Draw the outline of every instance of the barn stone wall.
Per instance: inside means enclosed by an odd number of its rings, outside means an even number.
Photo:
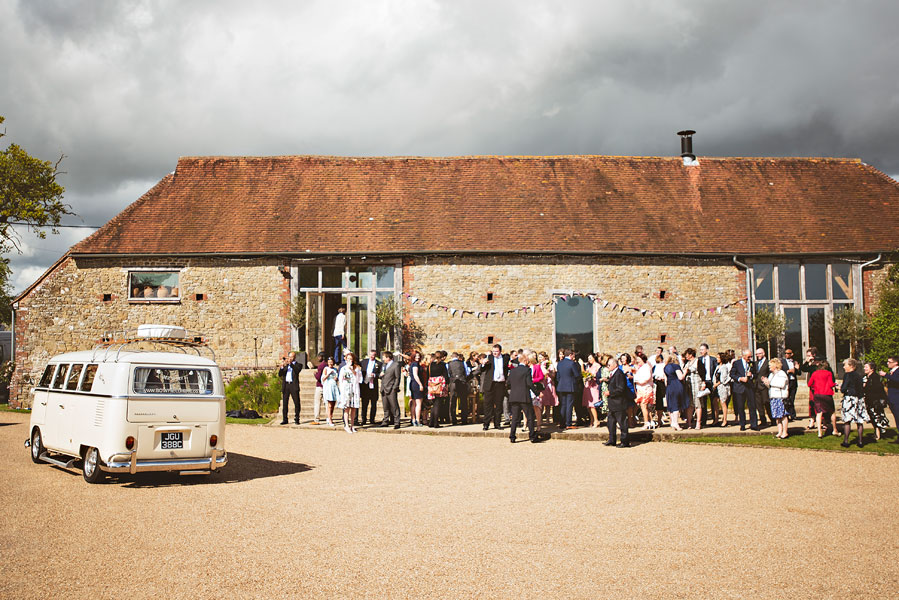
[[[433,304],[477,312],[502,311],[543,303],[552,299],[554,293],[587,292],[609,301],[610,305],[604,309],[597,303],[594,308],[595,349],[605,351],[631,351],[637,343],[653,350],[665,334],[665,346],[673,344],[682,349],[706,341],[713,351],[744,347],[747,343],[747,308],[742,304],[725,309],[720,313],[678,319],[644,316],[634,311],[619,312],[611,309],[611,303],[660,312],[691,312],[731,303],[746,296],[745,272],[727,261],[704,261],[670,258],[598,258],[594,257],[510,258],[491,258],[415,259],[404,264],[404,290],[428,304],[413,304],[405,300],[405,315],[428,334],[422,349],[428,352],[438,349],[450,351],[487,351],[490,336],[507,349],[525,347],[551,352],[554,347],[554,313],[551,305],[533,313],[478,318],[474,315],[452,316],[448,312],[427,306]]]
[[[205,334],[223,370],[233,371],[258,367],[274,367],[280,357],[290,349],[290,332],[285,301],[289,296],[289,281],[278,271],[282,263],[272,259],[232,260],[210,258],[168,259],[77,259],[69,257],[64,260],[18,303],[15,326],[16,346],[16,367],[11,386],[11,405],[30,406],[30,388],[51,356],[64,352],[90,349],[110,331],[133,329],[144,323],[174,325]],[[180,300],[177,304],[128,300],[128,269],[155,268],[179,269]]]

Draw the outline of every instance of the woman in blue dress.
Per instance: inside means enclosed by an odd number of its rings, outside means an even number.
[[[335,365],[333,357],[328,357],[326,364],[322,372],[323,399],[327,402],[328,410],[327,425],[333,427],[335,426],[333,422],[333,416],[334,408],[339,396],[337,380],[338,376],[338,371]]]
[[[422,403],[425,396],[425,389],[422,383],[422,376],[423,371],[420,364],[422,356],[420,352],[413,351],[409,365],[409,380],[411,400],[410,410],[412,413],[412,426],[421,426],[421,415]]]
[[[677,355],[672,353],[668,357],[664,370],[667,379],[666,392],[666,401],[668,410],[670,414],[670,419],[671,425],[674,430],[681,430],[679,423],[679,414],[681,407],[684,403],[684,388],[683,381],[685,376],[683,371],[680,366]]]

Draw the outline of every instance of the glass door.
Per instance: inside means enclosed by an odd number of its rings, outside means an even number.
[[[343,294],[343,299],[347,308],[347,346],[356,356],[360,362],[366,357],[370,349],[375,347],[371,344],[374,340],[374,310],[372,310],[372,293],[364,294]]]
[[[309,361],[314,361],[320,352],[326,351],[324,335],[325,326],[324,319],[324,294],[320,293],[307,293],[307,305],[306,350]]]

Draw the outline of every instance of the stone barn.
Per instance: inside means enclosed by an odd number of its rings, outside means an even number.
[[[112,333],[150,323],[177,325],[206,335],[224,372],[273,367],[289,349],[333,352],[332,324],[340,306],[346,308],[348,345],[359,354],[385,347],[388,337],[378,329],[377,307],[393,298],[405,324],[395,332],[406,348],[487,351],[492,342],[553,352],[559,347],[613,351],[708,342],[713,351],[751,346],[751,314],[762,309],[782,312],[789,320],[784,343],[798,354],[811,345],[833,361],[848,354],[848,342],[834,335],[829,319],[842,307],[868,308],[887,253],[899,247],[899,184],[869,165],[850,159],[562,156],[479,156],[454,158],[282,156],[276,157],[182,157],[175,170],[88,238],[75,245],[14,301],[15,372],[11,388],[12,403],[29,405],[29,389],[50,355],[89,347]]]

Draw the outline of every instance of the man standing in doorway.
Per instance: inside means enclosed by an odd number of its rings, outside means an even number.
[[[342,306],[338,309],[338,313],[335,318],[334,323],[333,334],[335,345],[334,357],[335,363],[340,363],[343,355],[343,350],[346,346],[346,308]]]
[[[290,398],[293,398],[295,409],[295,424],[299,424],[300,410],[300,397],[299,374],[303,367],[301,364],[296,361],[296,356],[295,352],[290,352],[287,357],[282,357],[282,363],[278,373],[282,381],[282,425],[288,423],[288,410]]]
[[[360,386],[361,406],[361,413],[362,425],[366,425],[366,418],[368,415],[368,422],[374,424],[376,413],[379,394],[378,391],[378,383],[382,367],[382,363],[377,360],[377,352],[374,350],[370,350],[368,358],[362,361],[361,366],[363,376],[363,380]]]
[[[557,372],[557,382],[556,389],[560,399],[561,415],[562,421],[560,425],[563,430],[572,428],[572,410],[575,400],[575,392],[577,391],[578,379],[582,378],[580,366],[574,361],[575,353],[573,350],[566,350],[565,357],[558,363]]]

